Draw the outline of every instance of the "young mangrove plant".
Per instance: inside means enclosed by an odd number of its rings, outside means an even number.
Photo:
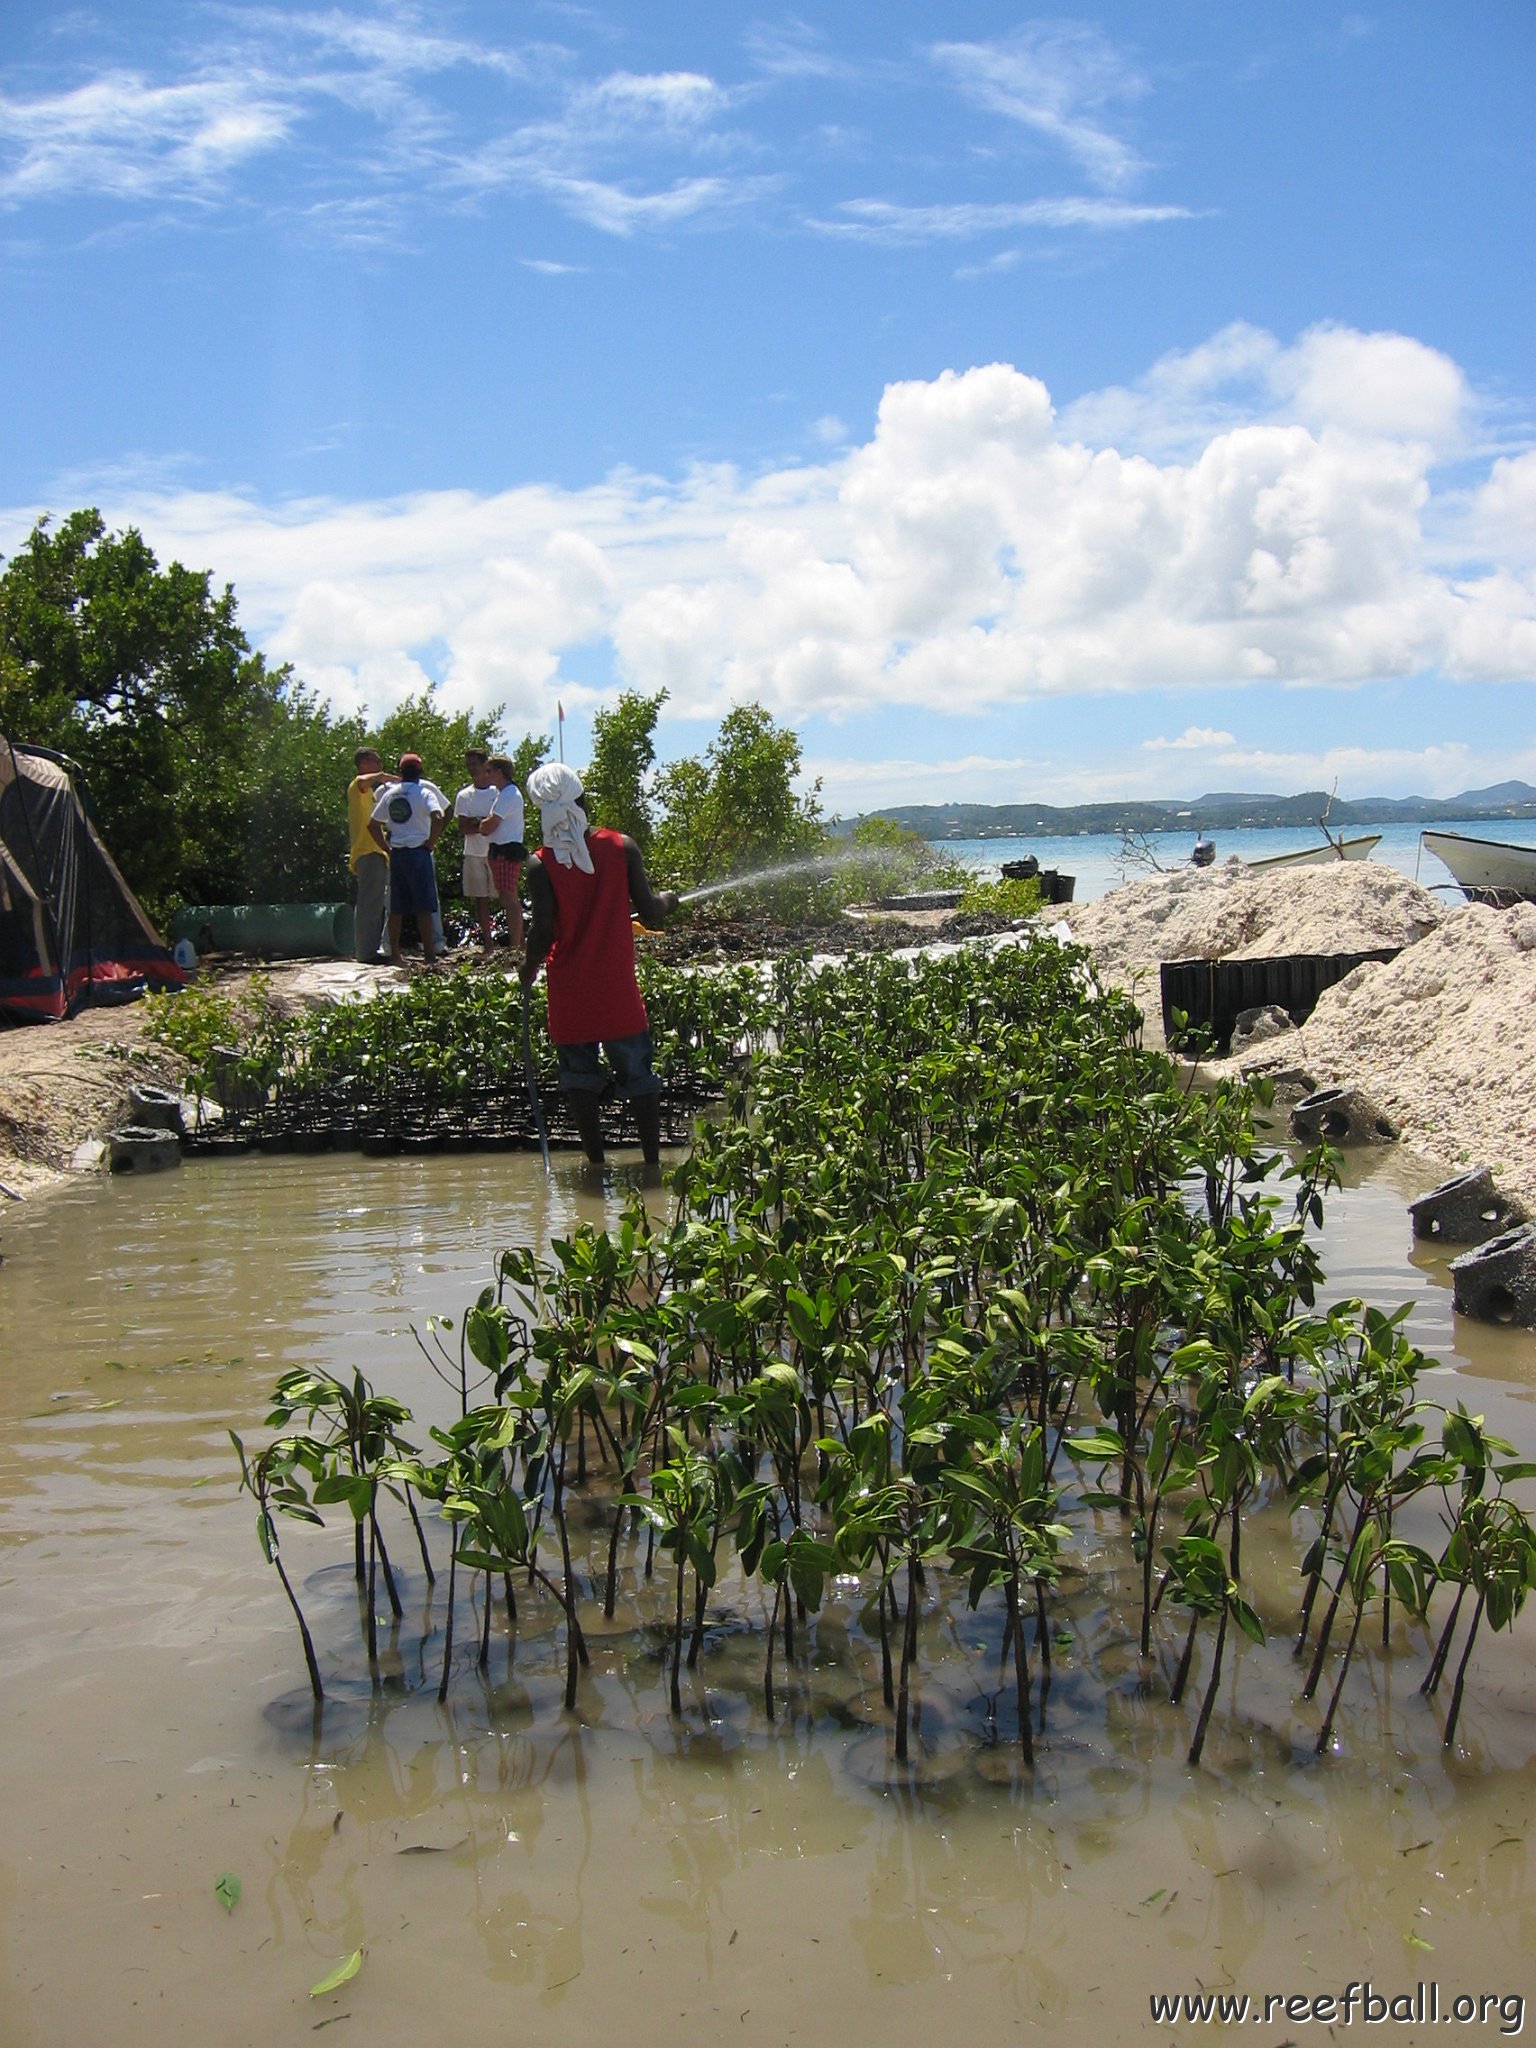
[[[1043,1744],[1056,1630],[1126,1629],[1145,1695],[1163,1691],[1199,1767],[1225,1683],[1294,1669],[1305,1701],[1326,1690],[1318,1748],[1348,1738],[1349,1673],[1424,1641],[1438,1600],[1426,1695],[1453,1671],[1444,1740],[1455,1743],[1480,1632],[1512,1626],[1536,1575],[1536,1538],[1509,1490],[1536,1470],[1462,1411],[1442,1415],[1438,1449],[1405,1316],[1353,1301],[1321,1308],[1317,1229],[1338,1162],[1324,1147],[1292,1165],[1263,1141],[1264,1090],[1224,1081],[1207,1093],[1141,1043],[1140,1014],[1124,996],[1099,994],[1072,949],[1027,942],[990,951],[829,967],[793,959],[708,977],[649,973],[653,1029],[676,1073],[723,1101],[672,1174],[664,1217],[632,1201],[612,1229],[580,1224],[548,1246],[510,1248],[459,1324],[434,1319],[421,1344],[453,1415],[416,1451],[404,1407],[357,1375],[287,1372],[274,1395],[268,1448],[240,1458],[262,1541],[300,1627],[315,1697],[320,1665],[277,1545],[278,1520],[348,1516],[371,1670],[378,1675],[374,1580],[401,1616],[392,1513],[407,1513],[430,1581],[432,1522],[449,1527],[446,1610],[434,1595],[424,1645],[441,1628],[440,1697],[470,1656],[455,1650],[464,1585],[479,1595],[477,1666],[488,1669],[498,1605],[516,1655],[519,1588],[560,1605],[568,1708],[588,1659],[580,1603],[590,1597],[664,1633],[669,1706],[684,1714],[683,1672],[714,1656],[722,1597],[761,1634],[763,1717],[815,1692],[818,1648],[846,1630],[878,1665],[894,1760],[906,1764],[927,1660],[944,1656],[960,1594],[1002,1645],[998,1694],[1013,1689],[1023,1763]],[[441,1104],[462,1123],[493,1112],[461,1074],[519,1086],[511,995],[463,975],[308,1022],[263,1020],[247,1052],[263,1102]],[[1268,1651],[1254,1531],[1270,1546],[1293,1514],[1298,1614],[1268,1617],[1294,1643],[1295,1665]],[[1416,1539],[1437,1500],[1445,1522],[1438,1556]],[[1092,1611],[1074,1587],[1088,1571],[1107,1588]]]

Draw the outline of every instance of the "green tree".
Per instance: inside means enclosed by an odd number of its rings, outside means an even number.
[[[250,709],[226,768],[235,817],[218,850],[222,858],[201,871],[189,864],[180,878],[180,891],[188,901],[326,901],[347,894],[347,825],[342,795],[354,772],[354,754],[365,738],[361,716],[333,717],[308,690],[290,680],[279,699]]]
[[[348,893],[345,793],[356,750],[369,738],[361,716],[335,716],[284,667],[270,670],[239,629],[233,589],[214,594],[209,573],[161,565],[136,529],[109,535],[99,512],[85,508],[55,524],[45,517],[0,574],[0,728],[16,741],[52,747],[79,765],[93,814],[130,884],[162,919],[181,902],[330,900]],[[391,712],[371,738],[388,766],[405,750],[421,753],[427,774],[452,795],[462,782],[465,747],[500,748],[502,709],[478,717],[441,711],[430,687]],[[549,751],[549,737],[528,734],[512,755],[519,783]],[[442,841],[439,884],[452,897],[458,894],[460,845],[453,832]]]
[[[657,779],[656,798],[662,813],[655,827],[652,851],[657,875],[670,884],[684,889],[786,863],[824,848],[827,837],[819,806],[819,781],[802,797],[793,788],[801,765],[800,741],[792,730],[779,727],[763,706],[751,702],[731,709],[702,759],[688,757],[668,765]]]
[[[594,715],[592,758],[583,781],[592,823],[630,835],[644,851],[649,849],[655,821],[648,788],[655,759],[654,729],[667,693],[664,689],[653,696],[625,691],[613,705]]]
[[[178,894],[185,871],[216,872],[238,825],[238,794],[227,776],[232,740],[253,716],[272,716],[290,682],[286,670],[269,671],[238,628],[233,591],[213,594],[209,575],[173,563],[163,570],[137,529],[109,536],[99,512],[86,508],[54,526],[43,518],[0,576],[0,724],[13,739],[52,747],[79,763],[99,825],[134,887],[160,910]]]

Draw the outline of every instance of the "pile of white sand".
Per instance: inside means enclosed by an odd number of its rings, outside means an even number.
[[[1367,963],[1323,995],[1312,1017],[1298,1033],[1254,1051],[1273,1055],[1282,1043],[1297,1048],[1300,1063],[1321,1085],[1346,1081],[1362,1087],[1399,1127],[1404,1142],[1451,1167],[1490,1164],[1501,1189],[1536,1208],[1536,904],[1522,904],[1503,912],[1472,904],[1451,913],[1434,933],[1389,964]]]
[[[1326,866],[1257,870],[1235,863],[1203,869],[1187,868],[1120,887],[1096,901],[1047,913],[1067,920],[1076,939],[1090,949],[1101,976],[1128,989],[1139,983],[1143,1006],[1155,1012],[1158,1001],[1157,967],[1161,962],[1190,959],[1257,958],[1296,954],[1339,954],[1409,946],[1434,929],[1448,913],[1436,899],[1394,869],[1373,863],[1336,861]]]
[[[1327,866],[1258,871],[1234,865],[1155,876],[1049,916],[1065,916],[1102,977],[1136,993],[1155,1037],[1160,1018],[1157,966],[1169,960],[1351,953],[1403,947],[1395,962],[1366,964],[1325,994],[1302,1031],[1260,1042],[1234,1064],[1259,1069],[1300,1068],[1320,1086],[1341,1083],[1361,1086],[1399,1129],[1403,1142],[1453,1171],[1470,1164],[1490,1164],[1501,1189],[1536,1210],[1536,904],[1505,911],[1441,902],[1384,864],[1339,862]]]

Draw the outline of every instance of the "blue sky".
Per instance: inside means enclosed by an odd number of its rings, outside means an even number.
[[[87,503],[236,589],[251,637],[337,703],[380,711],[430,676],[450,703],[505,703],[514,733],[566,706],[571,757],[582,759],[590,710],[620,686],[668,690],[663,751],[696,749],[730,701],[755,695],[796,727],[830,806],[1309,786],[1444,793],[1536,769],[1536,366],[1532,353],[1536,17],[1526,2],[1261,9],[1208,0],[1028,11],[988,4],[824,6],[787,14],[734,5],[118,5],[0,13],[1,550],[41,512]]]

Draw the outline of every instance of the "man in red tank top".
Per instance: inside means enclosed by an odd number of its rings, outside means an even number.
[[[631,908],[649,925],[658,927],[679,903],[675,891],[653,892],[638,845],[627,836],[588,824],[579,776],[563,764],[545,764],[528,779],[527,796],[540,807],[544,844],[526,870],[532,930],[520,976],[529,987],[547,962],[548,1028],[559,1057],[559,1088],[569,1101],[587,1158],[602,1161],[601,1103],[611,1091],[633,1105],[644,1157],[650,1165],[659,1161],[661,1080],[654,1074],[648,1017],[636,977]],[[603,1069],[600,1052],[611,1062],[612,1078]]]

